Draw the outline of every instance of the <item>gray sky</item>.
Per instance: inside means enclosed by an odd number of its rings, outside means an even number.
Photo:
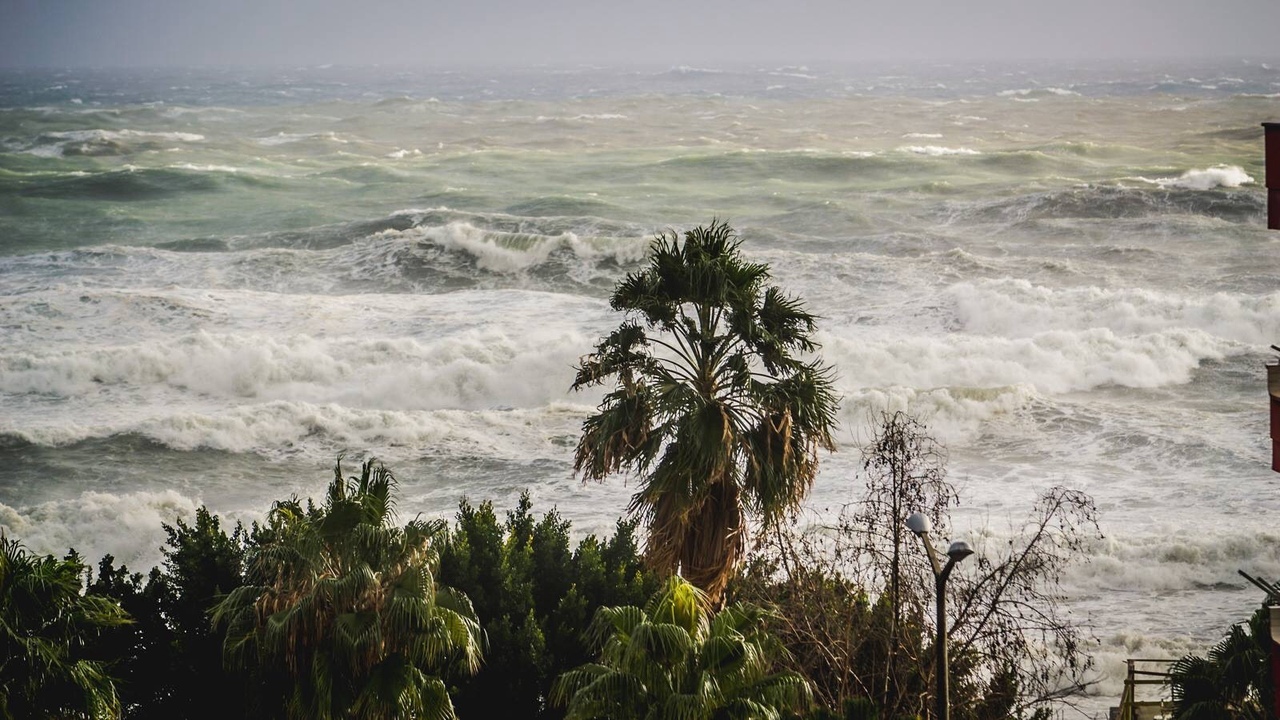
[[[793,63],[901,59],[1280,57],[1280,0],[708,0],[211,0],[0,0],[0,66],[245,65],[385,64],[441,66],[584,63],[676,65],[745,62]]]

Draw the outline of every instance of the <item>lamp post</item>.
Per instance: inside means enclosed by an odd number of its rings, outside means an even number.
[[[948,560],[945,565],[941,564],[938,555],[929,537],[932,522],[924,515],[918,512],[911,515],[906,522],[909,529],[921,539],[925,547],[935,578],[937,616],[936,621],[937,634],[935,646],[937,687],[936,692],[936,720],[950,720],[949,709],[949,668],[945,604],[945,584],[955,565],[974,552],[965,541],[952,541],[947,551]]]

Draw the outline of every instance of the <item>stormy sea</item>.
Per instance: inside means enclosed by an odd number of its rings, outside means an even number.
[[[338,456],[380,458],[401,478],[400,516],[450,517],[463,496],[507,510],[527,490],[538,513],[554,506],[582,533],[610,530],[634,488],[621,480],[585,485],[571,472],[577,432],[601,394],[570,392],[574,362],[621,319],[607,307],[612,285],[640,264],[655,233],[724,219],[740,232],[745,253],[821,317],[818,336],[842,397],[838,452],[828,456],[808,502],[817,517],[859,497],[861,448],[881,411],[906,410],[924,421],[949,451],[948,470],[964,501],[953,517],[956,537],[999,543],[1052,485],[1081,489],[1097,500],[1102,532],[1063,579],[1073,617],[1094,624],[1100,680],[1086,709],[1116,703],[1126,657],[1173,657],[1208,646],[1263,600],[1236,570],[1280,580],[1280,475],[1271,472],[1264,365],[1280,335],[1280,233],[1265,230],[1261,121],[1280,121],[1280,62],[816,66],[812,67],[546,68],[457,72],[382,68],[5,71],[0,74],[0,530],[42,553],[76,549],[91,562],[108,552],[141,571],[161,560],[162,523],[190,517],[202,503],[231,522],[260,519],[274,499],[320,493]]]

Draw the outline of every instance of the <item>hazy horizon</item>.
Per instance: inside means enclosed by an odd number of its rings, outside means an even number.
[[[535,6],[492,0],[461,3],[384,0],[355,9],[334,0],[313,0],[299,6],[279,0],[233,0],[204,6],[147,0],[0,0],[0,67],[7,69],[65,67],[353,66],[432,67],[741,65],[746,64],[842,64],[909,61],[960,62],[1241,58],[1266,59],[1280,55],[1273,37],[1280,24],[1280,4],[1269,0],[1236,0],[1223,5],[1145,0],[1040,5],[1014,0],[978,0],[963,4],[938,0],[916,0],[892,5],[838,3],[833,0],[803,0],[783,6],[776,2],[711,0],[695,5],[667,0],[617,7],[577,0],[549,0]]]

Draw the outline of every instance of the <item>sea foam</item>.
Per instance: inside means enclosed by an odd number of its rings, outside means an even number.
[[[88,491],[64,500],[49,501],[30,506],[11,506],[0,502],[0,531],[19,538],[33,552],[60,555],[73,546],[88,563],[96,565],[97,560],[108,553],[115,556],[118,564],[128,564],[131,570],[144,572],[160,561],[158,550],[162,523],[174,524],[179,518],[190,519],[201,501],[172,489],[156,492],[144,491],[119,493]]]
[[[930,156],[964,156],[981,155],[979,151],[964,147],[955,148],[930,145],[925,146],[908,146],[900,147],[898,151],[915,154]]]
[[[1177,178],[1158,180],[1154,182],[1164,187],[1175,187],[1196,190],[1210,190],[1216,188],[1235,188],[1256,182],[1241,167],[1232,165],[1219,165],[1207,169],[1187,171]]]
[[[1076,331],[1105,328],[1121,336],[1145,335],[1182,329],[1194,331],[1219,339],[1218,345],[1223,351],[1232,345],[1263,345],[1280,336],[1280,291],[1260,296],[1220,292],[1212,293],[1177,293],[1135,288],[1110,289],[1094,287],[1052,289],[1019,279],[999,279],[958,283],[946,289],[945,295],[954,303],[956,318],[967,332],[1010,338],[1025,338],[1053,329]]]

